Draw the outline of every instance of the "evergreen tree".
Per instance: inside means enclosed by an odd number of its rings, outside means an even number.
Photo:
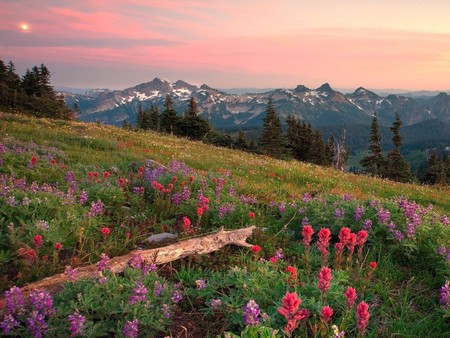
[[[314,130],[312,133],[312,138],[311,147],[309,151],[310,159],[309,157],[309,162],[319,165],[324,165],[326,161],[325,156],[325,148],[324,146],[322,134],[318,130]]]
[[[130,124],[127,120],[123,120],[122,124],[122,128],[126,130],[132,130],[133,128],[131,124],[131,122]]]
[[[382,153],[380,132],[379,131],[378,120],[375,112],[371,126],[371,130],[369,139],[368,154],[359,162],[365,169],[369,173],[373,176],[384,176],[386,169],[386,162]]]
[[[174,134],[178,133],[177,132],[176,128],[179,121],[180,120],[176,112],[173,107],[173,100],[169,94],[167,94],[164,105],[165,109],[161,115],[161,130],[167,133]]]
[[[400,134],[400,130],[402,123],[398,113],[396,113],[395,121],[390,129],[393,133],[392,141],[395,147],[395,148],[390,151],[387,156],[387,172],[386,174],[387,178],[397,181],[403,182],[407,182],[411,180],[412,176],[410,171],[410,167],[403,157],[400,152],[400,147],[402,143],[402,138]]]
[[[200,140],[212,129],[208,121],[198,116],[199,111],[197,103],[195,99],[192,96],[189,101],[188,107],[183,118],[179,122],[178,126],[179,134],[193,140]]]
[[[260,140],[260,146],[263,153],[269,156],[276,157],[280,157],[284,154],[282,133],[280,120],[274,108],[272,99],[269,100],[267,107],[267,111],[266,115],[263,120],[263,127],[262,134]]]
[[[440,158],[436,151],[433,151],[427,160],[427,164],[425,174],[423,179],[425,183],[432,184],[446,185],[446,175],[443,162]]]
[[[139,129],[143,129],[144,117],[144,113],[140,104],[139,106],[137,116],[136,128]]]
[[[244,150],[248,150],[249,149],[249,145],[246,139],[245,134],[242,130],[240,130],[237,139],[235,143],[235,147],[238,149]]]
[[[328,141],[325,147],[324,155],[325,161],[324,165],[328,166],[332,166],[335,153],[335,144],[336,142],[333,136],[331,136],[328,140]]]
[[[149,115],[150,123],[150,127],[151,129],[159,132],[160,130],[160,115],[158,107],[152,105],[150,109],[150,117]]]

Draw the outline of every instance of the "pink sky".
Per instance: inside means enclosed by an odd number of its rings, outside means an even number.
[[[180,79],[198,85],[204,83],[216,88],[244,87],[263,88],[292,88],[299,84],[314,88],[327,81],[334,88],[354,89],[361,86],[371,89],[397,88],[411,90],[450,90],[450,0],[338,0],[288,0],[272,1],[167,0],[163,1],[113,0],[70,1],[64,0],[0,0],[0,60],[14,62],[20,74],[34,65],[44,63],[52,72],[52,84],[76,87],[89,87],[126,88],[159,77],[174,81]],[[22,28],[23,24],[29,25],[27,31]]]

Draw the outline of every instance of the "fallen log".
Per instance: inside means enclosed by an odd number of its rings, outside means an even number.
[[[252,245],[246,242],[246,239],[251,236],[255,226],[234,230],[226,231],[222,228],[215,233],[178,242],[174,244],[163,247],[153,249],[133,251],[126,255],[112,258],[109,261],[110,270],[115,273],[119,273],[123,272],[129,261],[136,255],[140,255],[144,261],[150,262],[159,265],[174,261],[192,255],[198,255],[210,253],[218,250],[227,245],[234,245],[246,247],[251,247]],[[39,281],[27,284],[20,289],[25,296],[35,289],[44,289],[50,291],[58,289],[64,282],[68,281],[68,277],[63,273],[48,277]],[[76,268],[76,280],[98,278],[98,269],[96,264]]]

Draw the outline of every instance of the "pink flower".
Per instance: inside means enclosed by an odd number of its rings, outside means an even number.
[[[357,326],[360,337],[365,335],[366,328],[367,328],[370,316],[369,310],[369,306],[366,302],[362,302],[357,305],[356,315],[357,317]]]
[[[203,213],[203,208],[202,207],[198,207],[197,212],[198,217],[201,217]]]
[[[109,235],[110,233],[110,229],[106,227],[104,227],[101,229],[101,233],[104,235]]]
[[[355,246],[356,246],[357,240],[357,235],[353,233],[349,233],[347,241],[347,247],[350,255],[353,254]]]
[[[103,175],[104,178],[108,178],[110,175],[111,174],[107,171],[105,171],[104,170]]]
[[[250,211],[249,214],[250,219],[254,219],[255,215],[254,212]]]
[[[322,265],[327,265],[327,260],[329,252],[328,249],[331,233],[329,229],[327,228],[321,228],[318,233],[318,239],[317,246],[322,255]]]
[[[255,253],[256,253],[260,252],[261,248],[259,245],[254,245],[251,247],[251,251]]]
[[[377,268],[377,263],[375,262],[370,262],[369,264],[371,269],[374,270]]]
[[[306,226],[303,226],[302,234],[303,238],[303,242],[306,247],[309,247],[310,243],[312,239],[312,234],[313,236],[314,232],[313,228],[309,225],[304,225]]]
[[[356,289],[352,288],[353,287],[348,287],[344,294],[345,294],[346,300],[346,304],[348,308],[352,308],[357,297]]]
[[[277,262],[277,258],[273,257],[270,257],[269,261],[272,263],[276,263]]]
[[[333,314],[333,312],[332,308],[328,306],[323,306],[321,310],[321,318],[324,322],[328,322],[331,318]]]
[[[357,235],[357,245],[362,248],[367,240],[368,236],[368,232],[365,230],[360,230]]]
[[[319,276],[318,287],[321,291],[323,293],[327,292],[330,286],[330,283],[332,278],[331,274],[331,270],[327,267],[322,267],[320,271],[319,272]]]
[[[54,246],[55,249],[59,251],[60,250],[62,249],[62,244],[59,242],[57,242]]]
[[[277,309],[280,314],[284,316],[287,321],[284,331],[289,334],[298,327],[300,321],[308,317],[310,313],[307,309],[302,309],[298,310],[299,307],[302,301],[297,295],[294,291],[293,293],[286,292],[286,294],[282,300],[282,307]]]

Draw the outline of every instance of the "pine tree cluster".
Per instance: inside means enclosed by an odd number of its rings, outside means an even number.
[[[59,119],[74,119],[73,114],[64,102],[64,97],[56,93],[50,83],[51,73],[44,64],[27,69],[25,74],[22,78],[16,73],[15,64],[11,61],[7,64],[0,60],[0,107],[13,112],[17,111],[26,112],[38,117],[45,117]]]

